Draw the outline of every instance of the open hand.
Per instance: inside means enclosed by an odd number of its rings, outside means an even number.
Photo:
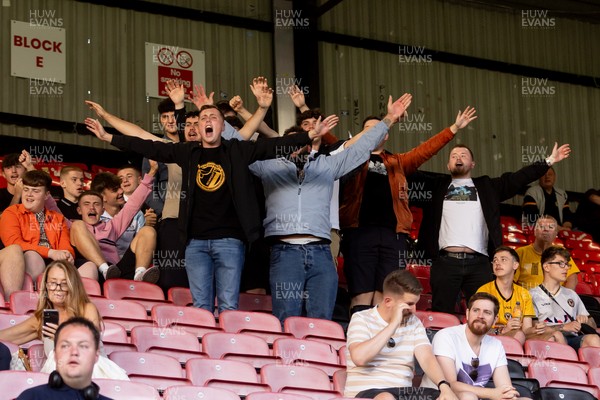
[[[270,108],[273,98],[273,90],[268,85],[267,79],[263,77],[254,78],[250,88],[257,100],[259,107],[264,108]]]
[[[196,106],[199,110],[205,105],[214,105],[214,92],[211,92],[207,97],[205,89],[202,85],[194,85],[193,96],[188,96],[188,100],[192,101]]]
[[[176,106],[184,103],[186,89],[180,82],[170,79],[166,83],[164,88],[170,98]]]
[[[104,129],[97,119],[86,118],[85,122],[87,129],[96,135],[100,140],[108,142],[112,141],[112,134],[108,134]]]
[[[93,110],[97,115],[97,116],[101,118],[105,118],[106,112],[103,107],[99,104],[95,102],[88,100],[83,101],[88,105],[89,109]]]
[[[472,121],[478,117],[475,115],[476,111],[474,107],[467,106],[464,111],[461,112],[459,109],[454,125],[457,129],[457,130],[461,129],[465,127]]]

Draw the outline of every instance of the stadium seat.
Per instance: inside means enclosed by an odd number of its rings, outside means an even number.
[[[110,342],[105,341],[100,345],[104,347],[104,351],[107,356],[116,351],[128,351],[137,352],[138,350],[137,346],[134,344],[130,343],[126,343]]]
[[[184,306],[193,305],[193,299],[189,288],[179,287],[173,287],[168,290],[167,295],[167,299],[176,305],[180,306]]]
[[[112,399],[119,400],[162,400],[157,390],[153,387],[144,383],[129,381],[106,379],[94,379],[94,382],[100,387],[100,394]]]
[[[0,371],[0,386],[2,393],[2,399],[13,399],[19,396],[24,391],[33,387],[38,386],[43,384],[47,384],[49,375],[44,373],[38,372],[18,371],[9,370],[5,371]]]
[[[312,366],[322,370],[332,377],[335,371],[346,368],[345,364],[340,364],[337,350],[328,344],[309,340],[282,338],[275,341],[273,345],[273,354],[282,359],[284,365],[297,365]]]
[[[500,335],[493,336],[495,339],[499,340],[502,344],[506,354],[521,356],[524,354],[524,350],[520,342],[516,339],[512,337]]]
[[[598,400],[591,393],[584,391],[580,390],[563,388],[547,387],[542,387],[538,392],[538,396],[539,400]]]
[[[239,396],[233,392],[225,389],[196,386],[171,386],[164,391],[163,396],[163,400],[205,399],[207,400],[211,399],[220,400],[240,400]],[[250,397],[246,397],[246,399],[250,399]]]
[[[593,287],[589,284],[585,282],[578,282],[576,287],[575,290],[577,294],[582,295],[593,295],[594,293]]]
[[[47,358],[44,349],[44,345],[41,343],[35,344],[30,346],[27,351],[27,355],[29,359],[30,365],[33,372],[39,372],[42,368],[45,363]]]
[[[455,315],[439,312],[427,311],[423,311],[417,310],[415,315],[420,319],[423,324],[425,328],[437,329],[441,329],[453,326],[460,325],[460,321]]]
[[[588,372],[588,382],[593,385],[599,386],[600,388],[600,367],[592,367]]]
[[[419,310],[423,311],[427,311],[431,310],[432,304],[432,295],[430,294],[421,294],[419,300],[416,305],[416,309]]]
[[[157,348],[183,350],[190,352],[196,352],[201,353],[201,345],[196,336],[192,334],[176,328],[160,327],[136,326],[131,331],[131,343],[136,345],[139,352],[145,352],[152,348]]]
[[[529,378],[533,378],[538,380],[541,387],[545,387],[551,381],[576,383],[587,384],[588,382],[587,375],[583,368],[573,363],[558,361],[548,359],[535,361],[529,364],[527,374]]]
[[[109,358],[126,371],[131,380],[147,384],[152,386],[159,391],[163,391],[169,386],[190,384],[192,383],[185,378],[185,374],[178,360],[168,356],[159,354],[123,351],[117,351],[110,354]]]
[[[579,360],[588,364],[589,364],[592,369],[595,368],[600,367],[600,347],[583,347],[578,349],[578,354]],[[600,383],[600,380],[597,382]]]
[[[231,333],[222,332],[224,333],[210,333],[205,335],[202,340],[202,344],[204,352],[214,359],[221,359],[234,360],[247,363],[256,368],[261,368],[263,365],[278,362],[277,357],[272,356],[270,352],[269,347],[265,340],[259,337],[245,334]]]
[[[8,314],[0,313],[0,330],[3,330],[16,325],[30,318],[30,316],[29,315],[15,314]]]
[[[528,242],[527,236],[525,234],[515,231],[511,231],[513,232],[503,232],[502,236],[503,242],[503,244],[511,244],[526,245]]]
[[[579,361],[576,351],[569,345],[541,340],[529,340],[525,341],[524,348],[525,355],[529,355],[539,359],[551,359],[571,361]]]
[[[347,363],[346,351],[347,347],[346,346],[342,346],[338,351],[339,363],[342,365],[346,365]]]
[[[151,311],[151,319],[159,326],[169,326],[178,328],[193,334],[202,339],[205,333],[217,332],[222,332],[222,329],[216,325],[214,314],[206,310],[198,308],[186,306],[180,306],[172,304],[158,304],[153,307]]]
[[[333,389],[341,393],[344,393],[347,376],[347,372],[344,368],[343,370],[339,370],[334,373],[333,376]]]
[[[329,399],[333,397],[341,396],[342,394],[336,391],[332,390],[330,381],[328,375],[320,369],[307,366],[295,366],[270,364],[263,367],[260,372],[262,382],[271,386],[272,390],[277,392],[294,393],[308,396],[314,399],[320,399],[324,398]]]
[[[302,317],[288,317],[284,322],[284,331],[292,334],[299,339],[306,339],[324,342],[332,346],[337,350],[346,344],[346,340],[344,330],[341,325],[336,322],[323,319]]]
[[[271,392],[258,392],[256,393],[252,393],[247,396],[244,400],[313,400],[313,398],[296,394],[291,394]]]
[[[153,326],[153,322],[148,317],[146,309],[144,306],[134,301],[128,300],[117,300],[94,297],[90,299],[96,306],[100,314],[104,320],[111,320],[120,324],[129,332],[134,326]]]
[[[170,304],[170,302],[165,300],[163,290],[157,285],[147,282],[122,279],[110,279],[105,281],[103,286],[104,290],[104,296],[109,299],[120,300],[120,299],[129,300],[134,300],[143,305],[146,309],[149,312],[154,305],[159,304]]]
[[[39,293],[32,291],[16,291],[10,294],[10,309],[13,314],[26,314],[32,312],[36,310],[39,298]]]
[[[102,296],[101,289],[99,282],[95,280],[89,278],[81,277],[85,289],[88,296]]]
[[[598,397],[599,390],[597,385],[579,384],[570,383],[566,382],[549,382],[547,387],[567,389],[573,389],[588,392],[593,395],[596,400]]]
[[[127,343],[128,339],[127,336],[127,332],[123,326],[115,322],[106,320],[108,321],[103,321],[103,329],[101,333],[101,340],[104,341],[120,343]]]
[[[261,383],[254,367],[246,363],[232,360],[198,359],[192,359],[187,362],[185,367],[186,373],[186,377],[191,381],[193,385],[222,388],[230,390],[238,395],[245,396],[250,393],[257,392],[268,392],[272,389],[267,385]]]
[[[225,332],[234,333],[242,333],[249,334],[260,337],[265,340],[268,344],[272,344],[276,338],[293,337],[292,334],[282,332],[281,324],[278,318],[271,314],[260,312],[256,312],[237,310],[238,311],[228,310],[219,314],[219,325]]]
[[[272,313],[272,300],[270,295],[259,294],[249,293],[244,292],[239,294],[239,302],[238,309],[244,311],[250,311]]]

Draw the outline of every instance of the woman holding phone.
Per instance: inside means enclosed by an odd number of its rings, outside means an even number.
[[[44,348],[47,359],[40,372],[50,373],[55,369],[54,350],[54,336],[59,324],[73,317],[82,317],[90,320],[101,332],[101,317],[96,307],[90,300],[84,288],[83,283],[76,268],[66,260],[52,261],[44,271],[41,282],[40,293],[37,309],[31,317],[17,325],[0,331],[0,339],[20,345],[35,339],[42,339],[44,343]],[[125,371],[106,357],[101,346],[101,356],[94,367],[93,378],[128,379]]]

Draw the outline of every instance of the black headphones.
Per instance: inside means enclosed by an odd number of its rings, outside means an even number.
[[[93,382],[88,386],[82,390],[83,394],[85,400],[94,400],[98,399],[99,395],[99,389],[98,385]],[[64,382],[58,371],[55,370],[50,374],[48,382],[49,387],[57,389],[64,386]]]

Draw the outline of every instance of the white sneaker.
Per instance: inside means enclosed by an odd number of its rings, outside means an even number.
[[[110,265],[109,265],[108,269],[104,271],[103,275],[105,280],[111,279],[118,278],[121,276],[121,271],[116,265],[112,264]]]
[[[150,283],[155,283],[158,281],[160,274],[159,268],[155,266],[148,269],[139,269],[135,272],[134,279],[134,280],[138,281],[142,281]]]

